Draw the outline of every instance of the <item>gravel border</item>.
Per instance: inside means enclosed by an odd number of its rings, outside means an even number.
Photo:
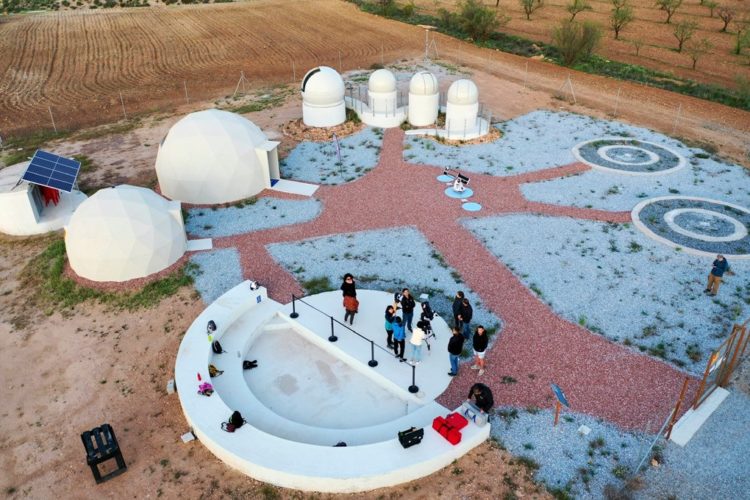
[[[193,277],[195,287],[205,304],[210,304],[228,290],[243,281],[239,253],[235,248],[228,248],[197,253],[190,257],[190,262],[198,265],[198,269],[188,269],[189,274]]]

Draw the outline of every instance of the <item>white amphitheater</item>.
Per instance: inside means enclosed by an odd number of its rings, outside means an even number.
[[[431,351],[424,350],[423,362],[413,372],[410,364],[398,362],[384,346],[383,311],[393,297],[386,292],[359,290],[360,310],[352,328],[372,343],[333,321],[328,315],[343,316],[340,292],[327,292],[284,305],[268,298],[265,288],[252,289],[248,280],[230,290],[205,309],[186,332],[176,359],[175,378],[183,411],[196,437],[223,462],[254,478],[280,486],[316,492],[356,492],[391,486],[429,475],[447,465],[487,439],[491,427],[472,424],[462,430],[463,440],[454,447],[430,427],[434,418],[451,412],[433,400],[449,386],[447,343],[450,334],[446,323],[438,317],[432,323],[437,337],[430,340]],[[397,440],[397,432],[413,426],[425,428],[421,444],[404,449]],[[234,433],[221,431],[221,422],[226,421],[235,409],[248,421]],[[213,354],[206,327],[210,319],[218,326],[212,338],[221,342],[224,354]],[[208,398],[197,393],[199,375],[212,383],[216,392]],[[242,360],[258,360],[258,369],[242,370]],[[225,373],[209,379],[208,364],[213,364]],[[292,319],[293,306],[300,317]],[[337,340],[331,343],[332,328]],[[346,447],[333,447],[343,441]]]

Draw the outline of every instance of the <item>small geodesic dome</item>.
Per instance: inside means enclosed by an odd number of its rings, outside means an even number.
[[[427,126],[435,123],[438,117],[439,103],[439,90],[438,81],[434,74],[427,71],[419,71],[410,79],[409,95],[408,120],[411,125],[416,126]]]
[[[208,204],[227,203],[251,197],[271,185],[271,179],[279,179],[277,142],[269,141],[263,132],[249,120],[235,113],[213,109],[188,114],[173,125],[159,147],[156,162],[156,171],[162,193],[169,198],[195,204]]]
[[[339,73],[331,67],[321,66],[308,71],[303,79],[301,89],[303,101],[303,121],[305,125],[313,127],[332,127],[342,124],[346,119],[346,112],[344,99],[345,91],[344,81]]]
[[[102,189],[82,203],[73,214],[66,229],[65,238],[66,250],[71,267],[80,277],[99,282],[120,282],[147,276],[165,269],[177,261],[186,252],[186,237],[179,202],[166,200],[149,189],[126,185]]]
[[[446,129],[451,132],[460,132],[466,130],[471,130],[476,127],[479,107],[478,91],[477,87],[473,81],[466,79],[461,79],[454,82],[450,87],[447,95],[446,118]]]

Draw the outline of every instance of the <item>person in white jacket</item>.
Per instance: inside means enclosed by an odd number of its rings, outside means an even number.
[[[418,364],[421,360],[422,354],[422,344],[426,336],[425,329],[425,325],[423,321],[419,321],[413,330],[409,341],[410,347],[410,363],[414,365]]]

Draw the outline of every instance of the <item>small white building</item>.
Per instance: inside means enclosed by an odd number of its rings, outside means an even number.
[[[473,81],[466,79],[461,79],[454,82],[449,88],[447,96],[446,117],[446,131],[450,137],[455,136],[459,137],[473,132],[478,126],[477,122],[479,107],[478,91],[477,87]]]
[[[75,189],[69,193],[63,191],[59,192],[59,201],[55,204],[51,202],[45,202],[41,192],[43,188],[35,184],[20,180],[27,168],[30,162],[26,161],[0,170],[0,232],[11,235],[22,236],[40,234],[61,229],[67,223],[75,209],[86,199],[86,195]]]
[[[368,103],[370,110],[373,114],[395,115],[397,107],[397,96],[396,79],[392,72],[386,69],[378,69],[371,74],[368,83]]]
[[[302,80],[301,90],[303,102],[303,124],[312,127],[332,127],[342,124],[346,120],[345,95],[345,89],[344,82],[340,74],[332,68],[325,66],[321,66],[311,69]]]
[[[272,186],[272,181],[280,178],[277,147],[279,142],[269,141],[263,132],[249,120],[237,114],[214,109],[189,114],[173,125],[159,146],[156,162],[156,171],[162,193],[169,198],[192,204],[210,204],[227,203],[251,197]]]
[[[434,74],[427,71],[419,71],[410,79],[409,94],[408,121],[413,126],[422,127],[436,123],[439,109],[439,88],[438,81]]]
[[[160,271],[175,263],[186,251],[186,238],[180,203],[176,201],[168,201],[149,189],[125,185],[100,190],[79,206],[67,224],[65,238],[66,250],[71,267],[80,277],[99,282],[120,282],[144,277]]]

